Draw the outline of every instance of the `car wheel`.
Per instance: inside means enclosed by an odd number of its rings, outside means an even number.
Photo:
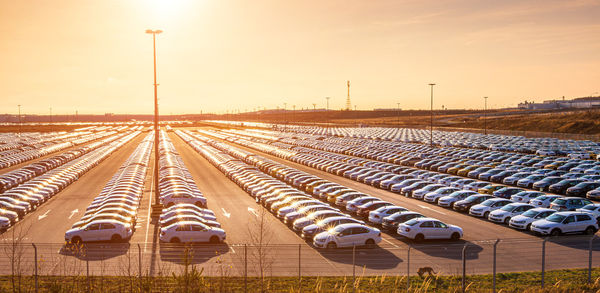
[[[171,207],[175,204],[171,202],[167,204],[167,208]]]
[[[531,231],[531,224],[528,224],[525,229]]]
[[[172,238],[170,242],[173,243],[180,243],[180,239],[176,237],[175,237],[173,238]]]
[[[333,249],[337,248],[337,244],[334,242],[330,242],[325,246],[329,249]]]
[[[510,221],[511,218],[510,217],[506,217],[504,221],[505,224],[508,225]]]
[[[218,236],[211,236],[209,242],[213,244],[216,244],[220,242],[220,240]]]
[[[196,202],[195,205],[202,208],[203,206],[201,202]]]
[[[78,244],[82,243],[82,239],[78,236],[76,236],[72,238],[71,241],[72,244]]]
[[[551,231],[550,235],[553,236],[558,236],[562,233],[561,232],[559,229],[555,229]]]
[[[424,235],[419,233],[419,234],[416,235],[414,239],[415,241],[419,242],[424,240],[425,239]]]
[[[484,212],[483,217],[483,218],[487,219],[489,215],[489,213],[488,211]]]
[[[365,244],[367,247],[368,248],[374,248],[375,244],[375,241],[372,239],[367,239],[365,243]]]
[[[596,229],[594,227],[590,226],[586,228],[585,233],[587,235],[592,235],[596,233]]]
[[[460,238],[460,234],[458,232],[454,232],[453,234],[452,232],[451,239],[452,240],[459,240]]]
[[[116,234],[114,234],[113,236],[112,234],[111,241],[114,242],[120,242],[122,241],[122,237],[120,235]]]

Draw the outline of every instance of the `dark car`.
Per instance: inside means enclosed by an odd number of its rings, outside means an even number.
[[[460,212],[468,212],[470,208],[474,205],[479,204],[488,199],[494,198],[495,197],[490,195],[484,194],[475,194],[477,195],[473,195],[469,196],[463,200],[458,201],[454,204],[453,209]]]
[[[508,199],[510,199],[512,195],[524,191],[524,189],[513,187],[504,187],[506,188],[502,188],[493,192],[493,195],[496,197]]]
[[[549,191],[553,193],[562,194],[564,194],[568,188],[572,187],[580,183],[585,182],[585,180],[581,179],[565,179],[549,186]]]
[[[492,182],[500,183],[504,180],[503,179],[518,173],[518,171],[514,170],[506,170],[494,175],[490,176],[489,180]]]
[[[533,185],[533,189],[541,191],[548,191],[549,186],[558,182],[562,180],[564,180],[564,178],[556,176],[550,176],[534,183]]]
[[[568,196],[572,196],[585,197],[587,193],[588,192],[592,190],[596,189],[600,187],[600,182],[582,182],[574,186],[568,188],[565,193]]]
[[[392,205],[393,204],[388,202],[382,201],[374,201],[363,204],[357,208],[356,214],[360,217],[366,218],[369,216],[369,212],[377,209],[381,207],[386,206]]]
[[[416,212],[410,211],[405,211],[403,212],[399,212],[384,218],[383,217],[382,224],[382,229],[385,230],[396,233],[395,232],[397,231],[398,225],[407,221],[414,218],[418,218],[425,217],[425,216]]]

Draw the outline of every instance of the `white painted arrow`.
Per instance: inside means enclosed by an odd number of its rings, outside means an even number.
[[[75,214],[79,212],[78,209],[76,209],[72,211],[69,217],[70,220],[74,215]]]
[[[446,213],[439,211],[423,205],[417,205],[420,207],[424,209],[427,209],[441,214],[446,215]]]
[[[257,212],[254,208],[248,207],[248,211],[252,213],[257,217],[258,217],[258,213]]]
[[[46,217],[47,217],[48,214],[51,210],[50,209],[48,210],[42,215],[38,216],[38,220],[40,220]]]
[[[223,207],[222,210],[222,211],[225,217],[230,218],[230,216],[231,214],[227,212]]]

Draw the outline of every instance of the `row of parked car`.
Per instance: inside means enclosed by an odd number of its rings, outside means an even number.
[[[111,136],[92,142],[81,147],[80,148],[69,151],[41,160],[34,162],[15,170],[0,175],[0,193],[17,186],[35,177],[45,173],[52,169],[60,166],[79,157],[113,141],[125,135],[123,134],[119,134]]]
[[[84,242],[99,241],[108,241],[119,242],[130,239],[135,229],[139,205],[143,194],[144,184],[153,144],[153,133],[147,135],[109,181],[86,209],[80,220],[73,225],[65,234],[65,242],[77,244]]]
[[[116,134],[116,131],[91,132],[53,133],[51,137],[47,137],[40,143],[24,145],[18,148],[8,150],[3,152],[0,156],[0,169],[6,168],[56,152],[74,146],[80,145],[94,140],[99,139]]]
[[[326,158],[331,154],[323,152],[313,155],[302,153],[287,156],[270,148],[274,145],[282,146],[281,142],[268,144],[246,141],[240,138],[234,139],[230,136],[224,135],[225,139],[239,143],[277,155],[313,167],[350,178],[367,184],[390,189],[406,196],[410,196],[446,207],[465,212],[472,210],[471,215],[484,217],[493,221],[509,224],[512,217],[525,212],[530,208],[539,207],[551,207],[555,210],[573,210],[580,208],[589,215],[591,211],[597,209],[599,205],[592,205],[589,200],[578,198],[566,198],[556,195],[547,195],[541,192],[529,191],[517,188],[503,187],[495,190],[490,183],[483,182],[486,186],[473,188],[468,185],[474,182],[464,182],[473,179],[449,180],[455,178],[445,174],[411,168],[395,169],[398,174],[385,171],[390,180],[381,175],[382,171],[372,171],[376,174],[369,173],[367,167],[358,170],[368,172],[360,173],[353,172],[352,165],[348,168],[335,169],[331,166],[349,166],[340,163],[339,156],[337,161]],[[592,223],[581,230],[564,228],[557,228],[553,234],[580,232],[590,233],[597,230],[597,224]],[[589,220],[594,223],[599,216],[591,214]],[[292,147],[288,146],[288,150],[301,151],[298,147]],[[540,219],[541,215],[549,216],[549,213],[543,213],[536,219]],[[355,164],[357,158],[346,158],[352,160]],[[360,165],[363,166],[368,165],[371,161]],[[529,229],[532,225],[526,225],[525,229]],[[494,196],[484,194],[493,192]],[[518,203],[512,204],[511,198]],[[530,201],[533,205],[526,204]],[[473,204],[478,206],[472,208]],[[473,190],[478,190],[481,194]]]
[[[459,239],[462,235],[462,229],[408,210],[404,208],[335,183],[250,153],[245,154],[227,144],[212,142],[211,144],[223,151],[236,152],[238,158],[256,166],[265,173],[269,174],[268,180],[260,180],[253,177],[247,182],[246,176],[233,173],[235,177],[242,176],[242,183],[237,182],[246,189],[256,187],[262,188],[257,192],[249,192],[259,202],[279,217],[295,231],[308,241],[312,241],[316,247],[331,247],[359,245],[365,244],[370,238],[368,233],[360,237],[347,233],[344,227],[335,227],[343,223],[351,222],[355,225],[364,224],[363,220],[374,226],[382,226],[383,219],[392,216],[397,216],[396,220],[404,219],[409,222],[410,228],[397,229],[401,235],[417,240],[439,238]],[[247,145],[251,143],[238,138],[235,142]],[[359,241],[350,240],[358,237]],[[349,218],[351,214],[355,219]],[[270,179],[274,176],[277,180]],[[330,229],[330,233],[325,232]]]
[[[62,165],[13,188],[7,190],[0,194],[0,226],[2,230],[5,230],[19,220],[75,181],[81,176],[91,169],[96,166],[113,152],[140,133],[134,132],[125,135],[107,144],[76,159]]]
[[[160,241],[173,243],[188,242],[200,242],[219,243],[226,240],[226,233],[218,222],[214,212],[207,208],[207,201],[198,188],[193,178],[173,145],[166,132],[161,130],[160,134],[159,155],[159,191],[161,203],[165,207],[162,211],[159,221],[160,229]]]

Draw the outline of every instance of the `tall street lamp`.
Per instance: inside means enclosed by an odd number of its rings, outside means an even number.
[[[158,112],[157,89],[158,83],[157,85],[156,56],[156,35],[162,33],[162,30],[153,30],[149,29],[145,31],[148,34],[152,34],[153,40],[153,54],[154,76],[154,139],[154,150],[155,154],[154,159],[154,179],[155,201],[155,205],[159,205],[159,186],[158,184],[159,180],[158,176],[159,162],[159,141]]]
[[[433,138],[432,134],[433,128],[433,89],[434,85],[437,85],[434,83],[430,83],[429,85],[431,88],[431,101],[430,106],[431,104],[430,117],[430,146],[433,146]]]
[[[328,112],[329,110],[329,101],[330,97],[325,97],[326,101],[327,101],[326,106],[326,123],[327,135],[329,135],[328,128],[329,130],[329,118],[328,120],[329,116]]]
[[[487,101],[488,97],[484,97],[484,128],[484,135],[487,135]]]
[[[21,126],[21,106],[19,103],[18,108],[18,115],[19,131],[19,135],[21,135],[21,129],[22,131]]]
[[[400,126],[400,104],[398,101],[397,105],[398,113],[398,129]]]

